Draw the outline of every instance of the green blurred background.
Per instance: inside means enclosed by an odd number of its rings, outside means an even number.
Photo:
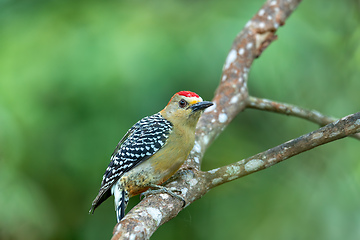
[[[219,82],[222,66],[235,36],[263,4],[263,0],[249,1],[184,1],[176,0],[132,1],[0,0],[0,240],[39,239],[110,239],[116,221],[112,198],[104,203],[92,216],[87,213],[97,192],[111,153],[122,136],[136,121],[163,108],[174,92],[191,89],[210,101]],[[180,213],[176,218],[165,224],[153,235],[155,239],[360,239],[360,177],[359,140],[345,139],[315,149],[266,170],[216,188]],[[340,117],[359,111],[360,69],[360,1],[317,0],[303,2],[278,33],[279,38],[254,62],[249,78],[249,90],[252,95],[295,104],[320,111],[328,115]],[[238,116],[209,149],[204,158],[203,169],[207,170],[240,160],[316,129],[316,125],[303,120],[255,110],[247,110]],[[130,202],[129,209],[139,201],[136,196]]]

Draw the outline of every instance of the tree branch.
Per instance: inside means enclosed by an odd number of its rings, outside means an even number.
[[[325,126],[325,125],[338,120],[336,118],[323,115],[323,114],[315,110],[310,110],[302,108],[301,107],[285,103],[277,102],[272,100],[259,98],[251,96],[248,96],[246,103],[246,107],[255,109],[264,110],[272,112],[284,114],[297,117],[308,120],[321,126]],[[350,136],[360,140],[360,134],[355,134]]]
[[[294,139],[263,152],[251,157],[223,167],[208,171],[206,177],[209,184],[209,189],[227,182],[234,180],[252,173],[269,167],[280,162],[298,154],[329,142],[337,140],[351,135],[360,132],[360,112],[345,117],[335,122],[329,124],[317,130]]]

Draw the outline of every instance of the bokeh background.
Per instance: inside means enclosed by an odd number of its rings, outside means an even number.
[[[235,36],[262,4],[264,0],[214,1],[159,0],[139,1],[0,0],[0,239],[11,240],[110,239],[116,221],[112,199],[107,201],[91,216],[88,211],[97,192],[111,153],[122,136],[138,119],[161,110],[173,94],[181,90],[193,90],[210,101],[219,82],[222,66]],[[360,142],[354,139],[344,139],[312,150],[265,170],[216,188],[180,213],[176,218],[165,224],[153,235],[154,239],[360,239]],[[290,103],[316,110],[331,116],[340,117],[359,111],[360,103],[360,8],[359,1],[318,0],[303,2],[278,33],[279,38],[254,63],[249,76],[249,90],[252,95]],[[235,119],[209,149],[204,158],[203,169],[208,170],[245,158],[313,130],[318,129],[316,125],[299,119],[255,110],[246,110]],[[136,197],[130,201],[129,209],[140,200]]]

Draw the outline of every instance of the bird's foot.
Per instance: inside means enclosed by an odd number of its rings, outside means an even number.
[[[162,193],[166,193],[179,200],[183,202],[183,208],[186,204],[186,203],[185,199],[181,196],[175,193],[171,190],[170,189],[160,185],[158,185],[152,184],[148,186],[151,188],[152,188],[140,194],[140,200],[142,197],[146,197],[149,195],[157,194]]]

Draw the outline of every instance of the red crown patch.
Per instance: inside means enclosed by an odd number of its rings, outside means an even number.
[[[199,98],[199,95],[193,92],[189,91],[181,91],[176,94],[187,97],[195,97]]]

